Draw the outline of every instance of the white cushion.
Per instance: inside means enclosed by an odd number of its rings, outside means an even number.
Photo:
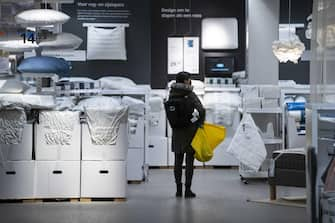
[[[7,80],[0,80],[0,93],[21,93],[28,89],[30,87],[22,82],[15,79],[9,79]]]
[[[130,79],[124,77],[114,76],[111,76],[107,77],[103,77],[99,79],[101,84],[102,89],[127,89],[131,88],[136,87],[136,84]]]
[[[20,40],[12,40],[0,41],[0,49],[9,52],[22,52],[31,51],[38,47],[39,46],[35,43],[28,42],[28,40],[25,44],[22,39]]]
[[[62,24],[68,21],[70,18],[69,16],[59,11],[47,9],[34,9],[30,10],[24,11],[15,16],[15,19],[17,23],[25,26],[42,26],[49,25]]]
[[[83,41],[82,39],[77,36],[70,33],[60,33],[58,34],[54,34],[48,37],[40,42],[39,47],[41,47],[44,49],[48,50],[65,49],[76,49],[80,46]]]

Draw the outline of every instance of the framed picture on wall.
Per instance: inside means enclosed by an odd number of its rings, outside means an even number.
[[[184,71],[188,72],[192,74],[199,74],[199,37],[168,37],[168,74],[176,74],[179,72]]]

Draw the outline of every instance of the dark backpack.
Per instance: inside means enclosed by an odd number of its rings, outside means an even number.
[[[189,95],[184,95],[186,96],[177,96],[169,97],[169,99],[168,100],[164,102],[165,111],[166,111],[167,118],[171,127],[174,128],[182,128],[187,127],[193,124],[190,119],[194,118],[192,114],[195,108],[195,106]]]

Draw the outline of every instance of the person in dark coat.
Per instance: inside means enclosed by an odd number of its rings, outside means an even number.
[[[192,198],[196,196],[196,194],[192,192],[191,187],[193,174],[194,164],[194,151],[191,145],[192,140],[198,128],[202,126],[205,120],[205,110],[201,103],[199,99],[193,91],[193,87],[191,84],[191,77],[189,73],[185,72],[179,72],[176,77],[176,83],[172,84],[170,92],[168,97],[175,97],[188,96],[188,100],[191,100],[194,104],[195,110],[196,108],[197,119],[194,123],[187,127],[183,128],[176,128],[172,130],[172,151],[175,155],[175,161],[174,172],[175,180],[177,188],[176,196],[181,198],[182,194],[182,166],[184,158],[184,154],[186,154],[185,186],[185,198]]]

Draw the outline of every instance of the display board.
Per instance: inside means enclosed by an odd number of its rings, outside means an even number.
[[[192,74],[199,74],[199,37],[168,37],[168,74],[176,74],[182,71],[188,72]]]
[[[141,0],[143,1],[134,0],[75,0],[73,4],[66,4],[62,5],[62,11],[71,16],[70,21],[63,25],[63,32],[71,32],[84,40],[79,50],[87,50],[87,34],[88,28],[83,26],[84,23],[90,23],[129,24],[129,27],[125,29],[126,60],[119,60],[99,58],[93,60],[79,61],[72,62],[71,76],[83,76],[97,79],[103,76],[108,76],[113,75],[126,77],[131,79],[138,84],[150,84],[150,25],[150,0]]]

